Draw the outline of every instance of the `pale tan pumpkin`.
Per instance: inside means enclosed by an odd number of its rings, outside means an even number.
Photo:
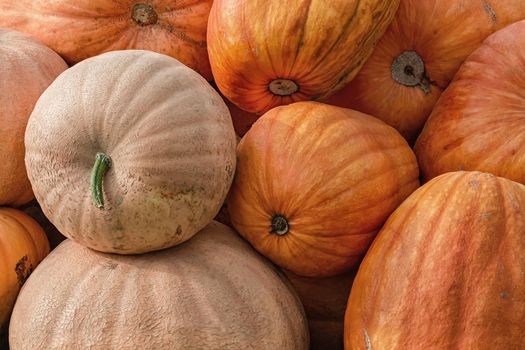
[[[24,161],[24,134],[27,122],[36,102],[42,93],[57,76],[67,68],[67,64],[52,50],[22,34],[14,31],[0,29],[0,153],[3,159],[0,169],[0,205],[20,206],[30,201],[34,196],[26,172]]]
[[[109,52],[80,62],[60,76],[46,91],[39,100],[29,121],[26,134],[26,164],[36,197],[46,215],[62,234],[96,250],[128,254],[163,249],[185,241],[209,223],[218,212],[230,187],[235,169],[235,155],[236,139],[228,109],[220,97],[202,77],[173,58],[149,51],[130,50]]]
[[[307,324],[301,304],[288,282],[269,262],[259,255],[233,231],[224,225],[213,222],[189,241],[172,249],[138,256],[123,256],[99,253],[67,240],[54,250],[28,280],[15,306],[10,326],[10,344],[12,349],[179,349],[260,349],[299,350],[309,348]]]

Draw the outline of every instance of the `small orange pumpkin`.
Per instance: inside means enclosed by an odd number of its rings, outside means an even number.
[[[399,0],[301,0],[284,2],[280,0],[215,0],[210,13],[207,36],[209,57],[215,81],[224,95],[243,110],[254,113],[261,114],[276,106],[304,100],[315,100],[325,98],[341,88],[354,77],[371,53],[375,44],[383,34],[398,8]]]
[[[11,208],[0,208],[0,334],[5,332],[10,315],[21,287],[29,275],[50,251],[49,243],[43,230],[36,221],[26,214],[21,211]]]
[[[134,49],[150,50],[171,56],[203,75],[208,80],[212,79],[206,44],[206,28],[212,0],[165,0],[147,1],[125,0],[117,1],[95,0],[2,0],[0,4],[0,27],[10,28],[27,33],[44,43],[60,54],[68,63],[72,64],[107,51]]]
[[[237,231],[261,253],[277,264],[301,276],[327,277],[349,270],[359,262],[381,226],[395,208],[419,185],[418,172],[415,156],[406,142],[396,130],[377,119],[359,112],[314,102],[300,102],[275,108],[258,119],[237,146],[238,165],[234,181],[227,200],[231,221]]]
[[[392,23],[378,44],[374,52],[354,80],[338,93],[329,99],[328,103],[361,111],[373,115],[399,130],[404,137],[413,142],[420,131],[442,92],[448,85],[462,63],[482,42],[490,34],[512,23],[525,18],[525,1],[507,0],[490,1],[486,0],[401,0],[399,8]]]
[[[0,205],[21,206],[34,198],[31,186],[27,176],[24,160],[24,134],[29,117],[39,97],[58,75],[67,68],[66,63],[52,50],[22,34],[14,31],[0,29],[0,153],[4,159],[0,168]]]

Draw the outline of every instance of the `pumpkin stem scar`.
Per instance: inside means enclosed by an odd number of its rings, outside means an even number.
[[[140,3],[136,3],[133,7],[131,16],[134,22],[141,26],[144,26],[158,23],[158,16],[154,9],[151,5]]]
[[[394,60],[391,67],[391,76],[399,84],[409,87],[418,87],[422,89],[425,94],[429,94],[431,91],[431,86],[433,83],[426,75],[424,60],[414,51],[404,51],[398,56]]]
[[[299,90],[299,87],[297,83],[291,80],[285,79],[276,79],[272,81],[271,81],[269,85],[269,91],[275,95],[282,96],[287,96],[291,95]]]
[[[269,233],[274,233],[280,236],[282,236],[286,235],[289,231],[289,225],[286,219],[283,215],[276,215],[272,217],[271,227]]]
[[[111,168],[112,164],[111,158],[103,153],[98,153],[96,154],[94,166],[92,170],[90,182],[90,187],[92,198],[93,203],[97,208],[104,209],[103,188],[103,181],[104,177],[107,172]]]

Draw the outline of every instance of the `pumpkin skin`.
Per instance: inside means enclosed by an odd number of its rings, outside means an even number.
[[[330,277],[349,270],[359,262],[379,229],[396,207],[419,185],[416,158],[406,142],[395,130],[379,120],[359,112],[314,102],[300,102],[275,108],[258,119],[239,144],[237,150],[238,163],[237,170],[227,201],[231,221],[237,231],[259,251],[280,266],[301,276],[314,277]]]
[[[17,301],[10,323],[10,349],[62,348],[81,349],[268,349],[308,349],[308,331],[303,309],[288,281],[266,260],[259,255],[233,231],[224,225],[213,222],[186,243],[168,250],[137,256],[122,256],[99,253],[67,240],[54,250],[27,282]]]
[[[0,4],[0,27],[11,28],[29,34],[59,53],[68,63],[72,64],[107,51],[137,49],[154,51],[174,57],[202,75],[208,80],[212,79],[206,45],[206,35],[207,23],[212,0],[181,0],[177,1],[159,0],[144,2],[127,0],[123,1],[88,0],[56,0],[51,2],[44,0],[2,0]]]
[[[410,142],[414,142],[441,94],[451,81],[462,63],[490,34],[512,23],[525,18],[525,2],[512,0],[483,1],[477,0],[401,0],[396,16],[369,59],[354,80],[338,93],[331,97],[327,103],[358,110],[373,115],[394,127]],[[412,72],[411,76],[405,73],[405,69]],[[415,52],[419,57],[410,52]]]
[[[525,21],[520,21],[501,30],[489,37],[467,60],[458,72],[454,80],[438,102],[416,144],[415,149],[424,177],[428,180],[442,173],[458,170],[476,170],[488,172],[525,184],[525,97],[515,91],[525,84],[525,74],[521,68],[525,67],[525,44],[515,38],[525,35]]]
[[[27,177],[24,159],[24,134],[27,122],[35,104],[41,94],[56,77],[67,68],[66,63],[52,50],[22,34],[14,31],[0,29],[0,92],[0,152],[4,158],[0,172],[0,205],[21,206],[34,198],[30,183]]]
[[[353,280],[357,271],[358,270],[354,269],[341,275],[327,278],[312,278],[299,276],[287,270],[283,270],[297,292],[305,310],[306,316],[308,320],[310,333],[310,350],[343,350],[344,344],[344,317],[348,299]]]
[[[213,75],[220,90],[228,99],[245,111],[261,114],[276,106],[304,100],[321,100],[341,88],[354,77],[371,53],[374,46],[386,29],[398,7],[399,0],[304,0],[289,2],[284,6],[280,0],[215,0],[211,10],[208,25],[208,49]]]
[[[45,215],[63,235],[96,250],[126,254],[139,253],[166,248],[185,241],[209,223],[218,212],[225,198],[234,175],[236,138],[229,113],[221,98],[202,77],[173,58],[148,51],[130,50],[109,52],[79,63],[62,74],[45,92],[39,100],[30,118],[26,133],[26,164],[35,195]],[[103,170],[104,160],[99,163],[99,151],[111,158],[109,172],[89,183],[94,169]]]
[[[0,209],[0,339],[3,333],[7,331],[8,321],[16,299],[21,287],[29,275],[48,253],[50,249],[49,244],[42,228],[30,217],[26,214],[16,209],[4,207]]]
[[[360,267],[353,285],[345,318],[345,349],[521,349],[525,343],[525,276],[523,272],[525,241],[525,186],[510,180],[479,172],[452,172],[435,178],[416,191],[393,213],[374,241]]]

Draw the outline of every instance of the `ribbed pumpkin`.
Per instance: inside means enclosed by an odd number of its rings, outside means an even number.
[[[328,103],[361,111],[375,116],[396,128],[410,141],[414,141],[443,90],[447,87],[462,63],[482,42],[490,34],[512,23],[525,18],[525,1],[499,0],[495,1],[481,0],[401,0],[399,9],[392,23],[378,44],[374,52],[353,81],[330,99]]]
[[[446,172],[458,170],[476,170],[490,172],[525,184],[525,95],[519,91],[525,87],[525,43],[515,39],[525,36],[525,21],[520,21],[492,35],[467,60],[458,72],[454,80],[438,102],[416,144],[415,150],[424,176],[429,179]]]
[[[93,0],[1,0],[0,5],[0,27],[11,28],[27,33],[41,41],[59,53],[68,63],[72,64],[107,51],[130,49],[140,49],[154,51],[174,57],[200,73],[208,80],[212,79],[206,47],[206,27],[212,0],[159,0],[142,2],[129,0],[119,1]]]
[[[315,278],[303,277],[296,275],[289,271],[284,270],[284,272],[289,279],[300,298],[305,310],[309,325],[310,335],[310,350],[343,350],[344,336],[344,317],[351,286],[357,270],[355,269],[341,275],[327,278]]]
[[[228,110],[221,98],[201,76],[171,57],[147,51],[129,50],[109,52],[79,63],[62,74],[45,92],[39,100],[30,118],[25,138],[27,170],[37,199],[44,213],[62,234],[96,250],[128,254],[145,252],[169,247],[185,241],[209,223],[218,212],[225,198],[234,175],[236,138]]]
[[[345,318],[345,348],[382,350],[401,349],[411,350],[430,349],[463,349],[492,350],[523,349],[525,342],[525,220],[525,186],[510,180],[479,172],[455,172],[445,174],[430,181],[414,193],[393,213],[376,238],[360,267],[353,285]]]
[[[237,149],[238,164],[237,171],[227,202],[232,224],[257,250],[277,264],[301,276],[326,277],[347,271],[358,263],[381,226],[400,203],[418,187],[418,169],[414,155],[404,139],[395,130],[379,120],[359,112],[314,102],[299,102],[291,105],[274,108],[258,119],[241,141]]]
[[[386,29],[398,7],[399,0],[307,0],[291,1],[284,3],[280,0],[215,0],[211,9],[208,26],[208,51],[215,81],[224,95],[243,110],[256,113],[262,113],[276,106],[303,100],[321,99],[334,93],[352,79],[372,52],[374,46]]]
[[[0,347],[2,334],[7,331],[9,317],[20,289],[29,275],[49,252],[49,243],[41,227],[30,217],[26,214],[16,209],[3,207],[5,208],[0,208]]]
[[[10,323],[10,350],[25,349],[179,349],[183,350],[196,349],[254,349],[307,350],[309,342],[307,324],[301,304],[289,283],[270,263],[259,255],[232,230],[219,223],[212,223],[186,243],[168,250],[137,256],[123,256],[99,253],[68,240],[55,249],[28,280],[17,301]]]
[[[20,206],[30,201],[34,196],[26,172],[24,160],[24,134],[27,122],[37,100],[43,92],[58,75],[67,68],[66,63],[52,50],[20,33],[8,30],[0,29],[0,153],[3,159],[0,169],[0,205]]]

